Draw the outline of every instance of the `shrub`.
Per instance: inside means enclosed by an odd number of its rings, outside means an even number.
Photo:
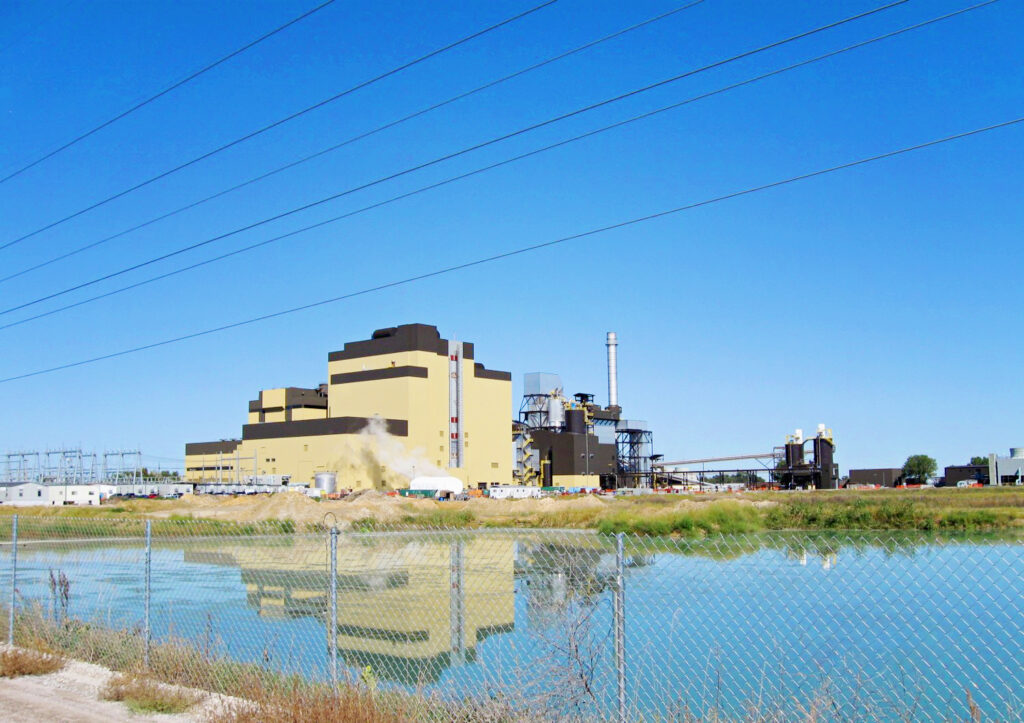
[[[111,677],[100,693],[100,697],[105,700],[123,702],[135,713],[151,713],[174,714],[183,713],[198,702],[199,696],[192,691],[160,683],[152,679],[126,675],[116,675]]]
[[[0,652],[0,677],[7,678],[30,675],[44,675],[56,672],[64,667],[64,660],[58,656],[32,650],[14,648]]]

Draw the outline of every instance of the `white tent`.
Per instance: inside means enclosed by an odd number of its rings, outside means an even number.
[[[432,491],[439,493],[461,494],[464,490],[464,484],[460,479],[449,476],[421,476],[413,479],[410,483],[409,490]]]

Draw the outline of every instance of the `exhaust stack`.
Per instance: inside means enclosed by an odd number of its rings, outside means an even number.
[[[608,332],[606,337],[608,376],[609,407],[618,407],[617,388],[617,336],[615,332]]]

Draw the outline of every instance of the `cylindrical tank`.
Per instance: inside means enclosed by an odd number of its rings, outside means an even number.
[[[565,411],[562,399],[552,395],[547,402],[547,408],[548,426],[554,428],[562,429],[565,424]]]
[[[1024,458],[1024,447],[1014,447],[1010,448],[1010,458],[1020,459]]]
[[[586,414],[584,409],[569,409],[566,413],[566,431],[571,434],[586,434]]]
[[[802,465],[804,462],[804,449],[802,444],[790,442],[785,445],[786,461],[787,468],[793,468]]]
[[[317,472],[314,481],[315,488],[320,490],[325,494],[332,494],[336,493],[337,479],[336,473],[332,472]]]

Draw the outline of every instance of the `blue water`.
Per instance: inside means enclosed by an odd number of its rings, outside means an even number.
[[[626,709],[636,719],[660,720],[713,711],[741,718],[751,706],[796,718],[815,705],[826,705],[825,717],[883,720],[966,720],[968,691],[986,720],[1021,720],[1024,697],[1024,545],[1013,542],[789,534],[733,538],[675,545],[627,544],[625,580]],[[537,706],[552,716],[608,717],[616,704],[612,603],[615,563],[613,542],[590,535],[522,532],[513,534],[341,536],[338,555],[338,660],[342,675],[449,697],[496,695]],[[154,639],[186,638],[204,650],[323,680],[328,676],[328,548],[322,535],[285,538],[156,540],[152,555],[152,626]],[[67,615],[114,627],[140,630],[143,622],[144,554],[141,544],[29,543],[19,546],[18,593],[21,606],[35,602],[60,615],[50,590],[50,571],[65,573],[71,586]],[[9,547],[0,563],[9,570]]]

